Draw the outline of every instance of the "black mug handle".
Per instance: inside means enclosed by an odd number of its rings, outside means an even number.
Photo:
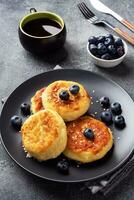
[[[34,13],[38,11],[34,8],[30,8],[30,13]]]

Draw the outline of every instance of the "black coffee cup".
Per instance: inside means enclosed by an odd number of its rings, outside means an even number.
[[[54,13],[45,11],[43,12],[37,12],[35,8],[31,8],[30,10],[30,14],[27,15],[23,17],[21,21],[20,20],[19,28],[18,33],[19,31],[19,38],[22,45],[26,50],[32,53],[38,54],[54,52],[56,50],[60,48],[64,45],[66,38],[66,27],[64,22],[62,18],[58,15]],[[33,35],[30,34],[25,31],[24,31],[23,27],[29,22],[33,20],[39,19],[43,19],[42,18],[53,20],[60,24],[61,28],[59,32],[55,34],[48,36],[41,36],[41,37]]]

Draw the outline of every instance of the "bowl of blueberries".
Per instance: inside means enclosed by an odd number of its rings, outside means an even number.
[[[98,37],[93,36],[89,37],[87,45],[87,50],[90,56],[95,64],[102,67],[109,68],[114,67],[118,65],[123,61],[127,54],[128,49],[127,46],[126,42],[124,41],[120,38],[116,36],[111,35],[113,34],[109,34],[105,36],[96,36]]]

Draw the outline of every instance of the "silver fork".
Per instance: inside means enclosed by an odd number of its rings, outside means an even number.
[[[115,27],[107,21],[103,19],[99,19],[86,5],[83,1],[82,3],[80,3],[77,5],[79,9],[84,16],[91,24],[98,25],[105,25],[107,26],[121,36],[130,43],[134,45],[134,37],[132,37],[127,33],[116,27]]]

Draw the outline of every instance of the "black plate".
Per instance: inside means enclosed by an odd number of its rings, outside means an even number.
[[[36,175],[45,179],[61,182],[77,182],[95,179],[111,172],[112,172],[124,163],[127,159],[131,153],[134,145],[134,134],[133,130],[134,124],[133,120],[134,106],[134,102],[126,92],[118,85],[112,81],[92,72],[81,70],[72,70],[69,69],[65,70],[56,70],[40,74],[28,80],[23,83],[17,88],[12,93],[7,100],[4,106],[1,114],[0,121],[1,137],[5,148],[8,153],[14,161],[24,169],[35,175]],[[77,81],[84,85],[89,92],[93,99],[94,104],[91,106],[90,113],[98,112],[97,113],[96,117],[99,118],[99,114],[101,111],[100,104],[96,102],[103,95],[107,96],[111,99],[111,103],[117,101],[121,103],[123,110],[123,114],[126,120],[127,127],[124,130],[120,131],[111,126],[114,136],[114,147],[112,151],[103,159],[99,161],[92,164],[88,164],[77,167],[75,163],[71,163],[69,175],[63,175],[58,173],[56,169],[56,160],[44,162],[41,163],[33,159],[26,158],[26,154],[24,152],[22,148],[21,140],[21,136],[19,132],[14,131],[10,124],[10,119],[14,114],[21,115],[20,110],[20,104],[23,102],[30,102],[30,98],[34,95],[35,91],[43,87],[56,80],[64,80],[62,79],[68,80]],[[22,119],[25,120],[25,118]]]

